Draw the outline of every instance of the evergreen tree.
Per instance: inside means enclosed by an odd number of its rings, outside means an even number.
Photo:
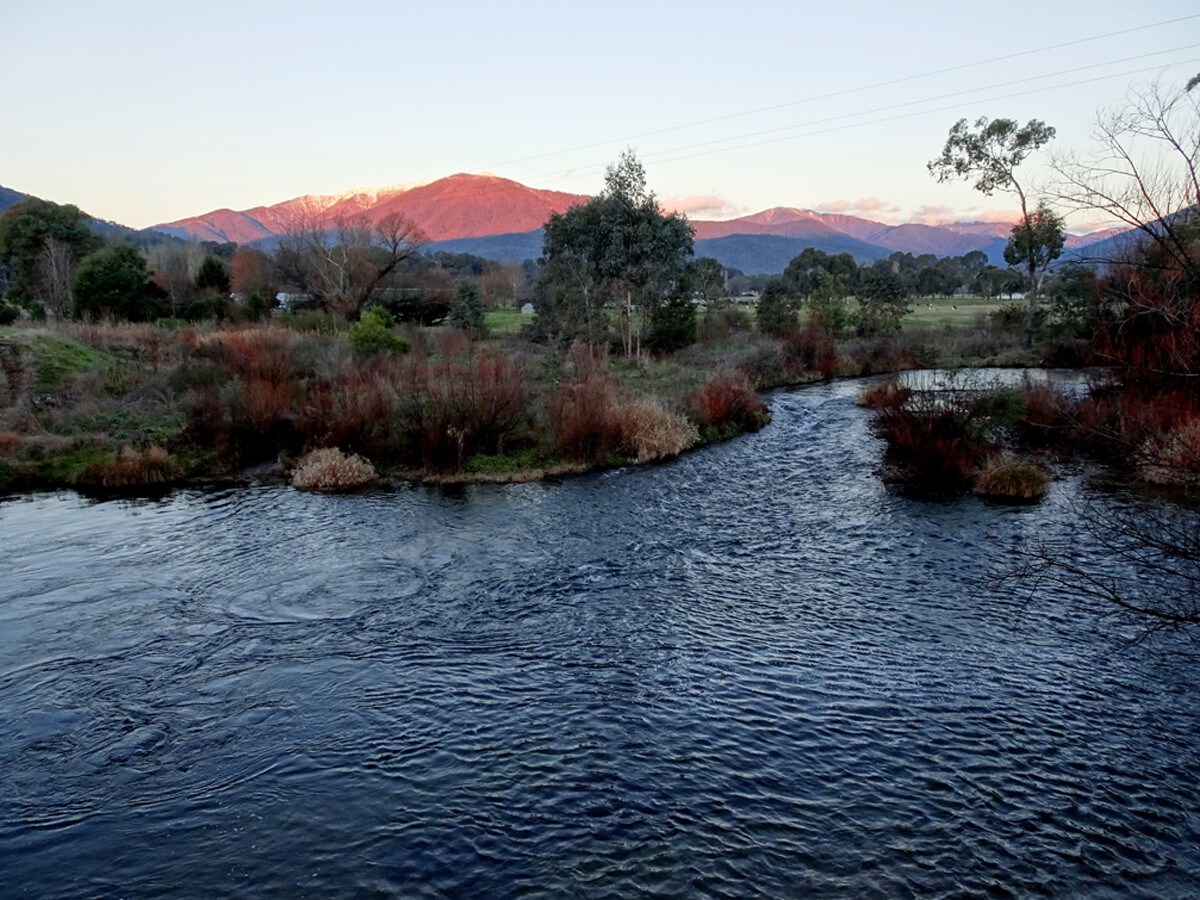
[[[483,336],[487,330],[484,307],[478,290],[474,282],[469,280],[460,280],[456,286],[448,316],[448,324],[476,336]]]

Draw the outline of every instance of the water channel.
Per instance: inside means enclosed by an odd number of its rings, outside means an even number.
[[[1196,662],[1161,647],[1126,646],[1117,626],[1080,610],[1069,596],[990,589],[988,579],[1022,537],[1060,533],[1085,482],[1067,474],[1039,507],[994,507],[972,498],[933,503],[904,498],[874,478],[880,450],[854,400],[859,384],[844,382],[773,395],[774,422],[764,431],[660,465],[530,485],[392,489],[336,498],[275,487],[179,492],[158,501],[92,502],[69,493],[5,499],[0,515],[0,895],[37,897],[414,896],[1195,896],[1200,894],[1200,700]],[[1098,548],[1077,545],[1079,560],[1101,559]]]

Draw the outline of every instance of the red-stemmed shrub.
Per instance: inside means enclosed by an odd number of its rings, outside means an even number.
[[[558,452],[569,459],[591,463],[602,463],[620,452],[624,441],[625,431],[620,412],[620,405],[624,398],[620,386],[609,378],[594,376],[558,388],[550,395],[547,405],[547,415]]]
[[[917,392],[905,403],[876,409],[871,429],[885,441],[885,474],[919,493],[936,495],[957,493],[967,487],[982,460],[996,449],[985,435],[984,425],[973,411],[970,398],[960,397],[951,392],[931,392]]]
[[[709,439],[729,437],[739,433],[758,430],[770,421],[770,414],[766,405],[754,390],[745,374],[739,370],[726,369],[715,374],[687,398],[687,405],[702,434]]]

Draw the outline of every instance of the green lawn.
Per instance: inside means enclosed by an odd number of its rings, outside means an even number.
[[[937,327],[948,324],[953,327],[965,327],[973,325],[977,316],[986,315],[998,309],[1008,301],[995,298],[988,299],[978,298],[925,298],[912,298],[912,312],[902,320],[904,325],[918,328]]]

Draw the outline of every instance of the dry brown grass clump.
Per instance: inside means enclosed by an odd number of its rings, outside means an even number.
[[[699,433],[695,425],[682,415],[670,411],[654,400],[641,400],[628,403],[619,408],[619,414],[624,422],[626,433],[626,443],[638,462],[643,463],[676,456],[699,441]]]
[[[292,486],[299,490],[327,492],[351,491],[376,483],[378,479],[377,472],[371,463],[360,456],[345,454],[335,447],[315,450],[308,453],[300,459],[292,474]]]
[[[989,499],[1011,502],[1034,502],[1044,497],[1048,491],[1049,481],[1048,473],[1041,467],[1031,463],[1000,456],[990,461],[980,473],[976,481],[975,489],[978,494]]]
[[[182,474],[182,469],[170,454],[159,445],[151,445],[140,452],[127,445],[121,447],[115,458],[92,463],[83,470],[76,479],[76,483],[82,486],[113,488],[127,488],[166,485],[178,480]]]

